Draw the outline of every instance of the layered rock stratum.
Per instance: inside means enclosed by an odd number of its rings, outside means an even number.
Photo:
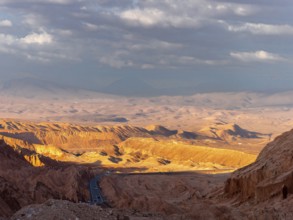
[[[0,123],[0,138],[7,144],[23,155],[26,160],[34,166],[54,165],[57,161],[82,164],[92,164],[118,168],[129,168],[136,167],[152,171],[191,170],[204,170],[208,169],[221,170],[233,170],[248,164],[255,160],[255,154],[245,153],[240,151],[215,147],[209,145],[209,141],[215,142],[223,140],[201,135],[194,132],[170,130],[162,126],[149,126],[145,128],[141,127],[126,125],[106,126],[80,125],[65,123],[30,122],[7,120],[2,120]]]

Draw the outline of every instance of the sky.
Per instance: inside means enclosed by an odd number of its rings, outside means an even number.
[[[129,78],[129,85],[142,81],[153,88],[188,94],[197,91],[229,91],[248,90],[271,91],[283,89],[293,89],[293,75],[291,71],[293,64],[293,0],[257,0],[153,0],[0,0],[0,72],[1,80],[30,77],[58,82],[64,84],[99,90],[120,80],[125,84]]]

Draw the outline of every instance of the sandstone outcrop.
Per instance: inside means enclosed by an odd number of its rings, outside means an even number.
[[[233,169],[247,165],[253,162],[257,157],[254,155],[234,150],[214,148],[202,146],[189,145],[178,141],[156,141],[150,138],[130,138],[120,144],[121,152],[131,155],[139,154],[141,158],[147,157],[156,158],[163,158],[175,164],[180,165],[188,164],[188,163],[192,166],[197,166],[199,170],[207,168],[222,169]]]
[[[50,164],[54,164],[54,166],[38,166],[43,164],[35,156],[31,156],[23,155],[14,148],[8,145],[4,140],[0,140],[0,216],[9,216],[22,207],[34,203],[41,203],[51,198],[58,199],[64,199],[76,202],[81,201],[86,201],[89,199],[88,186],[88,182],[90,175],[85,167],[75,166],[69,164],[57,162],[47,163]],[[52,159],[46,158],[47,161]]]
[[[293,130],[292,130],[279,136],[272,142],[267,145],[259,155],[255,162],[234,172],[227,181],[225,187],[225,192],[230,196],[236,196],[240,202],[246,201],[251,199],[257,202],[265,201],[278,195],[279,197],[281,194],[283,184],[288,187],[289,194],[293,192]]]

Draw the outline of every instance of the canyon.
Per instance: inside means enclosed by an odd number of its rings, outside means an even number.
[[[293,125],[290,106],[286,107],[286,99],[281,103],[261,103],[262,107],[257,106],[258,94],[224,94],[230,99],[229,103],[221,98],[213,97],[208,94],[189,97],[124,98],[98,94],[86,94],[82,93],[81,97],[70,97],[64,98],[48,97],[44,99],[4,95],[1,103],[0,124],[0,216],[4,219],[67,219],[71,218],[86,219],[267,219],[290,219],[292,215],[290,210],[292,186],[291,140],[293,136],[292,131],[286,132]],[[89,182],[97,175],[102,176],[98,184],[106,203],[100,207],[90,204]],[[288,199],[282,200],[282,188],[284,184],[288,189]],[[54,215],[62,209],[62,217]],[[205,106],[208,98],[210,104]]]

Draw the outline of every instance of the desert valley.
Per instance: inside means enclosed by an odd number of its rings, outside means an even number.
[[[248,1],[242,0],[15,0],[0,0],[0,220],[293,220],[293,214],[293,34],[293,1],[287,0]]]
[[[293,213],[290,208],[292,198],[292,145],[293,133],[289,131],[293,126],[292,113],[291,92],[270,94],[252,93],[205,93],[189,96],[140,98],[122,97],[81,90],[54,91],[44,90],[23,84],[22,94],[12,87],[2,87],[0,109],[0,158],[0,216],[4,219],[291,219]],[[90,182],[94,181],[100,192],[101,200],[93,202],[94,197]],[[282,188],[284,184],[288,187],[288,199],[282,199]]]

